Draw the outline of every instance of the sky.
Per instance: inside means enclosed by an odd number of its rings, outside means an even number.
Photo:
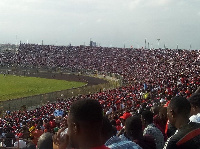
[[[164,47],[176,49],[177,47],[183,49],[200,49],[200,0],[0,0],[0,43],[10,43],[15,44],[20,42],[41,44],[43,39],[43,44],[60,45],[69,45],[70,42],[73,45],[89,45],[90,40],[97,42],[99,46],[110,47],[131,47],[138,48],[145,47],[145,39],[146,41],[146,47],[153,48],[162,48]]]

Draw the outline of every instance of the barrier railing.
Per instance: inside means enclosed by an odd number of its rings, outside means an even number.
[[[19,138],[1,138],[0,141],[0,149],[19,149]]]

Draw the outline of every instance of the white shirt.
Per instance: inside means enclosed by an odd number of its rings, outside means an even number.
[[[200,123],[200,113],[196,114],[198,115],[193,115],[188,119],[192,122]]]
[[[25,148],[26,146],[26,142],[23,140],[19,140],[19,148]],[[17,140],[14,144],[14,147],[18,147],[18,142]]]

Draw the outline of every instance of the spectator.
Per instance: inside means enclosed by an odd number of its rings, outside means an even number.
[[[165,107],[161,107],[159,111],[159,115],[160,123],[156,123],[158,124],[156,125],[162,133],[164,137],[164,141],[168,140],[167,139],[167,136],[165,132],[168,119],[167,116],[167,108]]]
[[[36,146],[33,141],[34,137],[32,136],[31,135],[28,139],[27,144],[25,149],[36,149]]]
[[[82,99],[73,103],[70,109],[67,122],[68,122],[68,124],[69,146],[75,148],[90,148],[107,149],[107,147],[102,143],[101,138],[102,123],[103,117],[103,113],[102,108],[98,101],[89,99]]]
[[[31,136],[33,136],[33,141],[35,144],[36,146],[39,138],[43,133],[43,131],[42,131],[40,126],[38,126],[31,132]]]
[[[178,149],[182,148],[187,149],[185,148],[195,149],[199,149],[200,145],[200,124],[198,123],[190,122],[189,119],[191,108],[189,101],[185,98],[180,96],[179,96],[172,98],[172,99],[167,109],[168,114],[168,118],[171,124],[177,128],[177,130],[175,134],[169,138],[165,144],[164,149]]]
[[[141,147],[133,142],[131,141],[124,141],[122,140],[118,137],[116,135],[115,127],[113,127],[108,119],[104,117],[103,122],[102,134],[103,142],[105,142],[105,145],[112,149],[141,149]]]
[[[119,135],[119,138],[125,141],[129,141],[130,140],[126,134],[125,129],[125,125],[126,119],[132,116],[129,112],[126,111],[121,117],[120,115],[120,117],[123,127],[117,135],[118,137]]]
[[[191,105],[191,114],[190,121],[192,122],[196,122],[200,123],[200,93],[197,93],[193,95],[189,98],[189,101]]]
[[[164,145],[164,137],[162,133],[155,125],[154,123],[153,125],[153,113],[150,111],[143,111],[142,114],[141,118],[142,120],[143,127],[145,128],[143,132],[143,135],[148,135],[152,137],[153,137],[153,138],[155,141],[156,145],[156,149],[162,149]]]
[[[153,137],[147,135],[143,136],[142,123],[141,118],[139,116],[135,116],[133,117],[129,117],[126,121],[125,130],[127,134],[128,137],[134,142],[140,146],[144,149],[156,149],[156,145],[154,140]]]
[[[56,101],[52,103],[48,102],[47,104],[33,110],[27,111],[7,111],[6,114],[2,120],[0,120],[0,125],[5,128],[9,127],[8,124],[15,130],[15,134],[18,134],[23,121],[26,128],[31,121],[36,122],[40,120],[44,120],[40,125],[46,126],[41,129],[45,132],[51,132],[53,128],[59,129],[60,127],[56,120],[56,127],[54,121],[51,117],[53,113],[58,107],[66,112],[74,101],[88,97],[99,101],[102,106],[104,111],[111,120],[114,119],[116,122],[117,131],[122,129],[121,123],[118,119],[125,110],[131,110],[131,112],[136,113],[149,109],[153,106],[160,106],[163,101],[169,103],[169,99],[173,96],[182,95],[189,98],[194,91],[199,87],[200,83],[199,55],[200,51],[196,50],[156,49],[147,50],[143,49],[135,49],[96,47],[76,47],[70,46],[68,47],[62,46],[28,44],[20,44],[19,49],[15,52],[10,51],[2,52],[0,55],[0,65],[9,68],[16,66],[23,69],[30,68],[36,68],[38,73],[38,68],[54,71],[58,69],[62,71],[84,73],[90,74],[97,73],[104,75],[115,75],[120,81],[123,86],[112,90],[102,91],[95,94],[85,95],[81,95],[77,97]],[[167,133],[169,137],[174,134],[174,130],[169,127]],[[31,132],[36,125],[34,124],[29,127]],[[117,115],[115,120],[111,115]],[[55,78],[55,75],[50,76]]]
[[[18,147],[17,148],[19,147],[19,149],[24,149],[26,146],[26,142],[22,139],[24,138],[19,138],[19,141],[17,141],[14,143],[14,147]]]
[[[52,134],[49,132],[42,134],[39,138],[37,145],[37,149],[53,149],[53,143]]]
[[[12,128],[8,127],[5,135],[5,139],[4,143],[6,146],[7,147],[13,147],[16,140],[15,135],[12,131]]]

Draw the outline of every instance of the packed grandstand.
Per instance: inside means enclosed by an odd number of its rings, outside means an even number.
[[[20,44],[18,50],[1,53],[0,58],[0,63],[2,67],[7,66],[14,66],[34,68],[42,68],[51,69],[55,68],[66,69],[73,71],[80,71],[89,70],[95,73],[98,72],[102,74],[114,73],[120,75],[123,82],[119,88],[98,92],[94,94],[81,95],[65,99],[66,98],[55,99],[55,102],[48,102],[47,104],[33,110],[27,111],[23,111],[19,110],[15,111],[7,111],[1,119],[0,122],[1,137],[6,137],[6,134],[13,134],[14,137],[17,136],[26,140],[31,137],[36,146],[39,137],[42,133],[47,132],[56,133],[62,126],[62,119],[67,117],[71,104],[75,101],[86,98],[94,99],[99,101],[103,108],[104,115],[108,117],[110,121],[115,121],[117,131],[121,130],[123,126],[120,117],[124,118],[124,113],[139,114],[146,110],[149,110],[153,107],[159,107],[166,106],[172,97],[181,96],[188,98],[197,90],[200,85],[200,50],[166,49],[155,49],[111,48],[103,47],[71,46],[58,46],[48,45],[26,44]],[[160,128],[165,138],[165,128]],[[59,116],[54,113],[60,111]],[[12,145],[8,143],[4,145],[8,145]]]

